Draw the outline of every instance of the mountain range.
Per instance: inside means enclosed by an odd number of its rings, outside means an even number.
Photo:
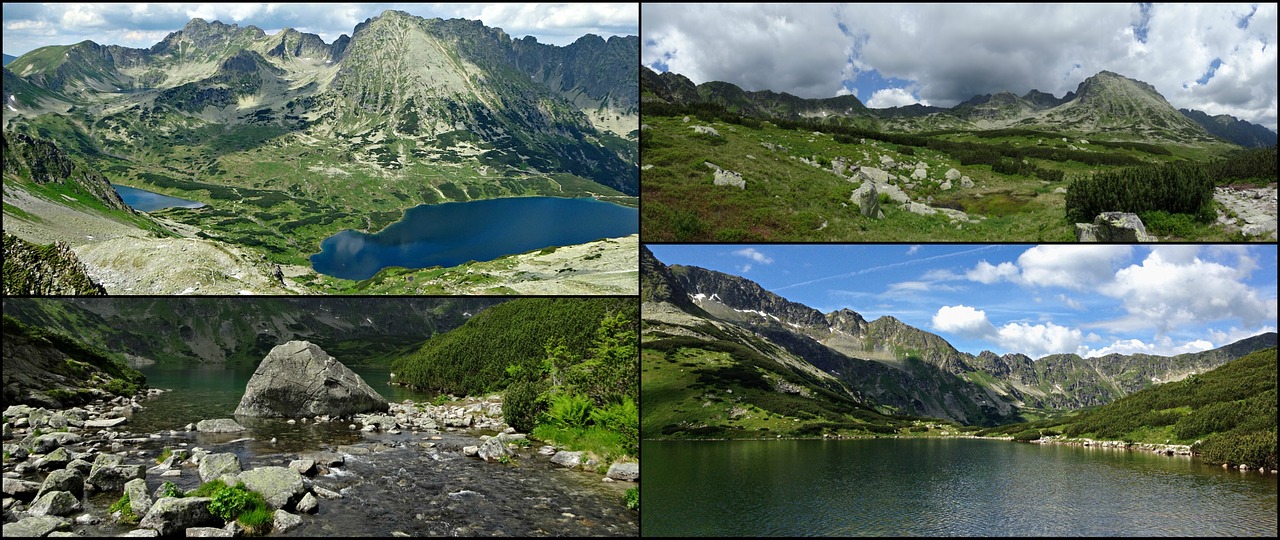
[[[345,228],[375,232],[400,219],[404,210],[422,204],[522,196],[592,197],[635,206],[638,192],[638,36],[584,36],[564,47],[511,37],[478,21],[429,19],[388,10],[328,44],[318,36],[287,28],[271,36],[259,28],[195,19],[145,50],[87,42],[39,48],[14,59],[3,67],[4,135],[8,145],[47,145],[43,153],[99,174],[93,189],[111,183],[197,200],[207,207],[142,215],[118,207],[109,188],[93,197],[107,208],[84,208],[61,196],[66,174],[39,186],[29,172],[49,167],[26,160],[22,169],[5,166],[6,230],[31,242],[65,241],[80,254],[88,243],[110,252],[87,264],[101,275],[100,263],[149,246],[156,237],[181,236],[212,258],[228,252],[245,273],[266,275],[253,292],[295,292],[322,285],[271,280],[273,269],[258,262],[307,267],[321,240]]]
[[[641,67],[641,94],[651,102],[689,105],[697,103],[713,104],[744,116],[794,119],[807,118],[890,131],[985,130],[1012,128],[1048,130],[1124,139],[1199,142],[1218,137],[1242,146],[1267,146],[1275,143],[1276,133],[1265,128],[1224,115],[1207,122],[1204,112],[1175,109],[1152,85],[1108,71],[1102,71],[1082,81],[1075,90],[1060,98],[1033,89],[1021,97],[1009,92],[975,96],[950,108],[927,106],[918,104],[881,109],[869,109],[856,97],[851,95],[822,99],[807,99],[767,90],[748,92],[728,82],[714,81],[696,85],[686,77],[675,73],[658,73],[646,67]]]
[[[764,380],[774,392],[806,394],[829,401],[871,408],[881,413],[939,418],[970,425],[996,425],[1057,411],[1072,410],[1107,403],[1155,384],[1178,380],[1213,368],[1258,349],[1276,345],[1277,334],[1267,333],[1208,351],[1171,356],[1111,354],[1087,359],[1074,354],[1056,354],[1037,359],[1015,353],[999,355],[986,350],[976,355],[958,351],[943,338],[888,316],[869,321],[849,308],[824,313],[769,292],[748,279],[695,267],[664,264],[642,248],[643,349],[695,360],[679,364],[700,374],[699,381],[722,395],[747,381]],[[688,401],[709,390],[703,386],[685,391],[658,394],[646,402],[646,409],[688,408]],[[715,360],[724,351],[749,351],[727,361]],[[664,364],[647,359],[644,367],[654,371]],[[730,378],[716,373],[735,373]]]

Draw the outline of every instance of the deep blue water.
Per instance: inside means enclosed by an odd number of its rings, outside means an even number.
[[[588,198],[570,199],[546,197],[506,198],[419,206],[408,210],[402,220],[373,235],[347,229],[321,242],[321,252],[310,257],[313,267],[319,273],[339,278],[357,280],[368,279],[385,267],[427,268],[433,266],[451,267],[471,261],[485,261],[542,248],[578,244],[603,238],[626,236],[638,232],[638,210]]]
[[[186,208],[199,208],[205,206],[205,203],[165,195],[127,186],[111,184],[126,204],[138,211],[149,212],[171,207]]]

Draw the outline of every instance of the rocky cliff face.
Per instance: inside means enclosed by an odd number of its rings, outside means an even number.
[[[140,373],[105,355],[102,351],[62,334],[26,325],[5,314],[3,328],[3,400],[0,407],[17,404],[56,408],[67,407],[88,402],[98,398],[134,392],[146,380]]]
[[[30,243],[4,232],[3,239],[4,265],[3,278],[3,291],[5,296],[81,296],[106,295],[106,290],[89,276],[83,264],[65,243],[57,242],[52,245],[42,246]]]

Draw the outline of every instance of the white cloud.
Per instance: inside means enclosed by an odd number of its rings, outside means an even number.
[[[908,281],[906,282],[892,283],[889,288],[891,292],[902,291],[930,291],[930,284],[922,281]]]
[[[773,259],[753,248],[744,248],[731,253],[735,255],[748,258],[760,264],[772,264]]]
[[[917,103],[928,105],[928,101],[923,101],[913,96],[910,90],[903,88],[887,88],[875,91],[870,99],[866,101],[865,105],[870,108],[877,109],[911,105]]]
[[[960,334],[971,337],[982,337],[994,335],[995,330],[987,318],[985,312],[965,305],[942,306],[932,318],[932,325],[935,330]]]
[[[1118,340],[1106,346],[1096,349],[1084,347],[1083,357],[1098,357],[1110,354],[1119,354],[1128,355],[1138,353],[1165,356],[1172,356],[1180,354],[1199,352],[1216,348],[1212,342],[1202,339],[1193,340],[1179,345],[1174,345],[1171,339],[1166,336],[1157,339],[1151,343],[1146,343],[1139,339],[1126,339]]]
[[[1069,307],[1076,310],[1084,310],[1085,308],[1082,304],[1073,298],[1069,297],[1064,294],[1058,295],[1058,300]]]
[[[749,272],[753,267],[751,264],[747,263],[742,265],[738,268],[740,272],[744,274]]]
[[[996,341],[1007,350],[1020,352],[1034,359],[1051,354],[1077,351],[1084,338],[1080,330],[1049,323],[1042,324],[1010,323],[1000,327],[997,331]]]
[[[1165,260],[1165,251],[1155,250],[1139,265],[1132,265],[1116,272],[1114,281],[1098,289],[1102,294],[1119,299],[1131,318],[1138,322],[1143,322],[1163,333],[1185,324],[1238,318],[1246,327],[1254,327],[1275,320],[1277,309],[1276,299],[1262,299],[1257,291],[1240,281],[1239,273],[1235,268],[1197,258],[1181,263]]]
[[[965,277],[972,281],[975,281],[986,284],[991,284],[1006,280],[1012,281],[1018,276],[1019,270],[1013,263],[1003,262],[998,265],[992,265],[985,260],[981,260],[972,270],[966,272]]]
[[[906,254],[908,256],[910,256],[915,254],[920,250],[921,246],[918,244],[914,245],[912,245],[908,250]]]
[[[1018,281],[1027,285],[1044,287],[1055,286],[1079,290],[1093,289],[1112,280],[1115,264],[1128,257],[1131,252],[1131,246],[1107,245],[1088,246],[1066,245],[1044,245],[1031,248],[1019,256],[1017,265],[1022,270]]]

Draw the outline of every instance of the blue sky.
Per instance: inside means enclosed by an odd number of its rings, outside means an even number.
[[[1086,78],[1106,69],[1152,84],[1172,105],[1232,116],[1277,129],[1277,4],[969,4],[645,4],[641,12],[642,63],[654,69],[679,73],[698,83],[716,80],[732,82],[748,90],[769,89],[814,99],[852,93],[873,109],[919,103],[947,108],[976,95],[1009,91],[1021,96],[1033,88],[1061,97]]]
[[[516,39],[533,34],[540,42],[563,46],[590,32],[607,38],[613,35],[638,35],[638,5],[634,3],[597,4],[547,4],[525,3],[486,4],[364,3],[243,3],[165,4],[132,3],[73,4],[3,3],[3,53],[18,56],[42,46],[74,44],[87,39],[104,45],[113,44],[137,48],[147,48],[162,40],[168,33],[179,30],[191,19],[197,17],[241,26],[256,25],[271,35],[286,27],[320,35],[328,44],[343,34],[351,35],[356,25],[389,9],[399,10],[423,17],[462,18],[483,21],[487,26],[501,28]]]
[[[977,354],[985,349],[1000,353],[1021,352],[1035,359],[1054,352],[1096,356],[1113,352],[1169,355],[1218,347],[1277,327],[1277,249],[1275,245],[1116,246],[1112,245],[647,245],[662,263],[696,266],[749,278],[771,292],[827,313],[845,307],[871,320],[889,314],[915,327],[941,335],[961,351]]]

